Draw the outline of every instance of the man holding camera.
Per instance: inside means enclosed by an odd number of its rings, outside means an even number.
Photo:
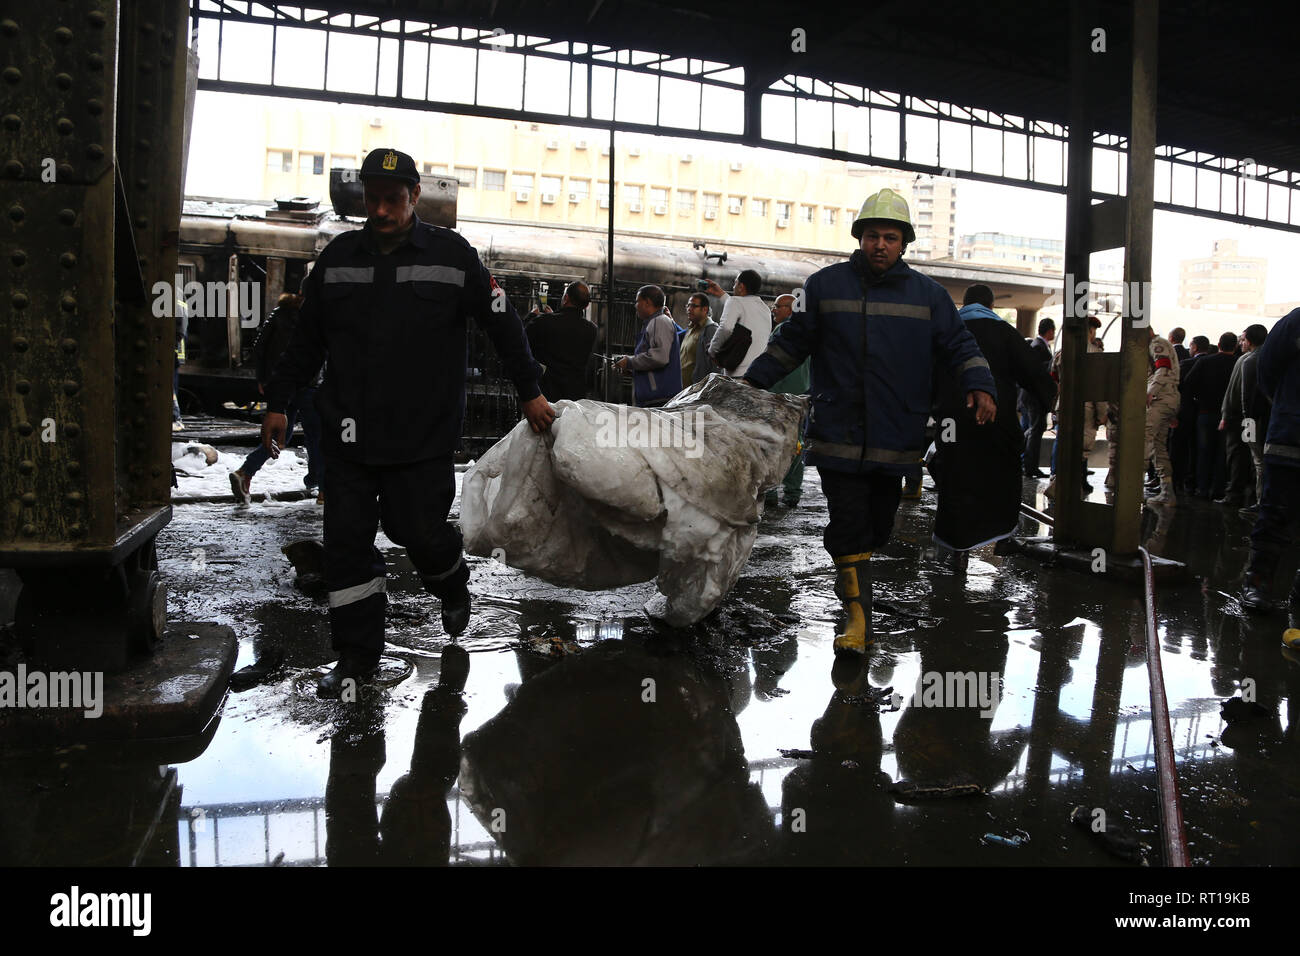
[[[751,363],[765,351],[772,328],[771,312],[758,295],[763,281],[756,271],[748,269],[739,274],[733,286],[733,296],[728,296],[715,280],[708,280],[708,291],[710,295],[721,298],[723,302],[719,327],[708,349],[710,355],[731,377],[740,378],[745,375]],[[748,331],[750,343],[737,364],[728,365],[723,353],[728,342],[742,327]]]

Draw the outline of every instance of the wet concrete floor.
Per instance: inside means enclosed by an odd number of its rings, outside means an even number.
[[[463,698],[437,688],[447,638],[403,551],[379,538],[390,565],[387,653],[414,666],[410,678],[347,705],[314,698],[315,668],[331,660],[325,606],[297,590],[282,544],[320,535],[321,509],[312,501],[182,504],[158,541],[160,563],[170,588],[169,619],[229,624],[240,638],[239,668],[276,645],[287,653],[279,679],[229,697],[207,743],[126,765],[101,755],[59,753],[7,778],[0,799],[23,812],[45,842],[15,849],[28,862],[148,862],[188,866],[345,863],[800,863],[1133,866],[1139,856],[1159,866],[1158,813],[1140,591],[1125,585],[980,549],[961,580],[928,550],[935,502],[928,478],[922,500],[902,504],[894,539],[874,558],[877,645],[858,680],[831,680],[837,605],[821,536],[827,506],[812,468],[799,507],[769,510],[743,578],[715,614],[687,632],[658,629],[640,611],[654,584],[592,594],[556,588],[489,560],[471,559],[474,619],[461,641],[471,666]],[[1188,562],[1193,579],[1158,594],[1163,660],[1191,856],[1195,864],[1294,864],[1300,857],[1292,815],[1300,790],[1299,669],[1278,650],[1283,618],[1246,618],[1236,601],[1249,524],[1234,511],[1192,498],[1148,523],[1153,552]],[[1220,702],[1246,687],[1265,715],[1230,727],[1220,717]],[[72,822],[60,809],[89,793],[99,809]],[[1105,818],[1111,846],[1070,819],[1079,806],[1090,823]]]

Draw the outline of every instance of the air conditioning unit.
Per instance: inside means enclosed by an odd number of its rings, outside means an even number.
[[[667,204],[655,204],[654,211],[655,215],[665,215],[667,212]]]
[[[571,203],[576,203],[580,201],[580,196],[576,193],[572,192],[568,194],[568,201]]]
[[[547,141],[546,146],[547,150],[558,150],[560,144],[557,139],[552,139]]]
[[[641,154],[641,148],[634,146],[629,148],[628,152],[629,156],[634,157],[639,157]]]
[[[605,209],[609,208],[610,202],[609,197],[601,197],[598,201],[600,208]]]
[[[715,220],[717,217],[717,211],[713,209],[709,209],[704,211],[704,219],[709,220]]]
[[[383,126],[383,116],[376,114],[371,117],[369,124],[372,128],[379,128]]]
[[[738,172],[742,170],[743,166],[742,162],[732,162],[730,165],[730,170],[733,172]]]
[[[588,141],[585,139],[580,139],[574,142],[574,147],[579,150],[586,150],[588,147]]]
[[[787,228],[789,224],[789,220],[785,218],[781,218],[776,221],[777,228]]]
[[[742,213],[742,208],[741,204],[737,203],[730,203],[729,206],[729,213],[735,215]]]
[[[679,160],[683,163],[689,163],[693,162],[693,154],[683,154]]]
[[[540,195],[542,204],[553,204],[556,200],[556,194],[552,193],[544,193]]]
[[[633,202],[629,203],[628,210],[632,213],[640,213],[642,210],[642,204],[639,202]]]
[[[608,156],[610,152],[609,145],[603,145],[601,149],[601,156]]]
[[[525,202],[529,201],[531,193],[525,189],[515,190],[515,200],[518,202]]]

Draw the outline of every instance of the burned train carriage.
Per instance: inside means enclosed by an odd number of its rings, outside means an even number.
[[[339,201],[339,170],[333,172],[334,211],[307,198],[282,199],[271,205],[195,199],[185,202],[176,295],[184,306],[186,328],[179,391],[183,412],[254,417],[259,403],[252,350],[261,321],[273,309],[282,292],[296,290],[318,252],[340,232],[362,227],[365,213],[357,198]],[[684,241],[679,247],[618,240],[615,246],[614,307],[608,303],[607,243],[602,232],[466,221],[457,227],[473,244],[521,317],[542,306],[558,307],[565,285],[577,278],[591,285],[592,303],[588,316],[600,330],[588,377],[588,397],[609,401],[631,403],[631,380],[609,369],[608,356],[632,352],[638,328],[633,303],[636,289],[650,282],[664,287],[674,317],[684,322],[687,298],[700,278],[713,277],[727,287],[738,269],[757,268],[774,288],[793,288],[820,265],[816,262],[711,254]],[[517,398],[485,333],[471,326],[467,353],[467,404],[463,437],[464,453],[475,457],[512,428],[519,418]],[[455,225],[454,183],[426,177],[418,214],[439,225]],[[165,294],[154,303],[155,310],[182,310]]]

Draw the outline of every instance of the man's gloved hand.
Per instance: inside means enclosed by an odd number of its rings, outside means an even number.
[[[264,417],[261,433],[261,443],[271,454],[273,458],[278,458],[280,449],[284,446],[287,423],[287,417],[283,414],[268,411]]]
[[[521,408],[533,431],[538,433],[548,430],[556,417],[555,411],[544,396],[540,394],[536,397],[523,403]]]

